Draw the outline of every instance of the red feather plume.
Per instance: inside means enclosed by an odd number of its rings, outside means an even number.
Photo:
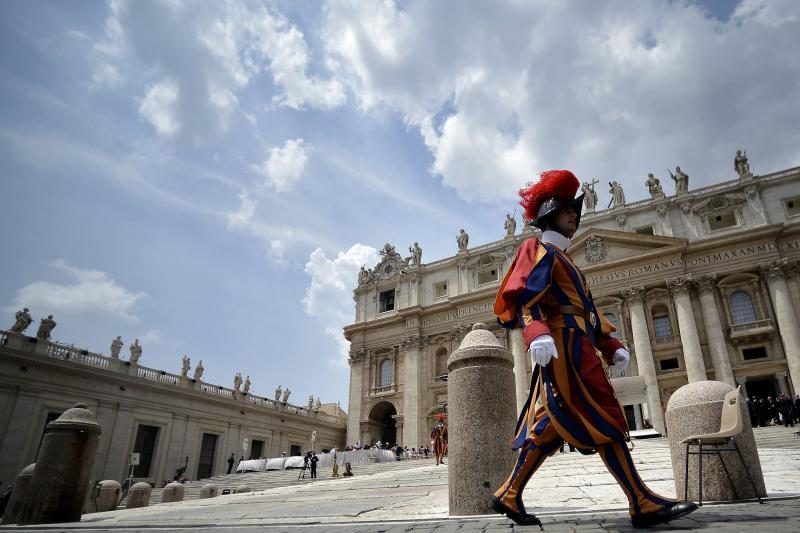
[[[438,413],[436,416],[437,420],[442,421],[442,422],[446,419],[446,415],[443,413]]]
[[[532,221],[537,218],[539,209],[542,203],[554,197],[564,203],[574,199],[580,185],[579,180],[570,170],[549,170],[541,173],[540,178],[536,183],[519,191],[521,199],[520,204],[523,208],[527,219]]]

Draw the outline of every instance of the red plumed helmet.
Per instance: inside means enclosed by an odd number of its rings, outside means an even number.
[[[443,423],[446,418],[446,415],[443,413],[438,413],[436,416],[437,420]]]
[[[521,198],[520,204],[523,208],[526,218],[531,221],[530,224],[543,229],[543,218],[554,213],[563,207],[572,206],[577,213],[576,226],[579,222],[583,203],[583,193],[576,198],[575,195],[580,187],[580,183],[576,176],[569,170],[552,170],[542,172],[538,181],[532,185],[518,191]]]

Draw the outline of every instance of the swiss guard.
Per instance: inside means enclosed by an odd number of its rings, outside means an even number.
[[[439,413],[437,416],[437,423],[433,428],[431,434],[431,441],[432,447],[436,460],[436,465],[444,464],[443,457],[447,454],[448,436],[447,427],[444,423],[445,417],[444,413]]]
[[[610,335],[616,329],[606,318],[598,313],[585,277],[566,252],[580,222],[584,194],[576,197],[579,180],[568,170],[544,171],[536,183],[520,190],[521,204],[530,223],[542,231],[541,237],[528,239],[521,246],[496,295],[494,310],[500,324],[508,329],[521,328],[533,365],[530,393],[517,422],[512,448],[520,451],[517,463],[506,481],[495,493],[490,504],[493,509],[521,525],[541,525],[540,520],[524,508],[522,494],[527,483],[546,458],[559,450],[565,441],[586,455],[597,452],[628,498],[633,528],[643,528],[672,520],[698,509],[693,502],[680,502],[655,494],[639,477],[627,445],[630,439],[626,419],[603,367],[600,354],[613,375],[620,375],[629,364],[630,354],[620,342]]]

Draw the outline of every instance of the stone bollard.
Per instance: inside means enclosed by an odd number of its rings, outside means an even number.
[[[213,498],[218,496],[219,490],[217,486],[213,484],[206,484],[201,487],[199,494],[199,499]]]
[[[476,324],[463,340],[460,346],[448,359],[448,433],[449,515],[491,514],[489,503],[494,491],[504,482],[515,461],[515,454],[511,449],[510,443],[515,427],[515,387],[512,355],[483,324]]]
[[[112,511],[116,509],[119,502],[122,490],[120,483],[114,480],[105,480],[100,482],[100,489],[96,498],[88,503],[88,512],[99,512]]]
[[[31,482],[29,493],[29,505],[19,524],[63,523],[80,521],[82,511],[91,488],[89,480],[95,458],[101,428],[86,404],[79,403],[66,411],[58,418],[47,425]]]
[[[179,502],[184,500],[185,489],[182,483],[176,482],[171,482],[165,486],[162,492],[161,498],[161,502],[164,503]]]
[[[16,524],[25,512],[25,508],[28,502],[28,495],[32,478],[36,463],[33,463],[24,468],[17,476],[14,482],[12,493],[5,512],[3,516],[2,524]]]
[[[237,494],[243,493],[247,493],[251,492],[251,488],[249,486],[245,485],[241,485],[235,489],[234,493]]]
[[[137,482],[129,489],[126,506],[127,509],[145,507],[149,506],[151,496],[152,492],[152,488],[150,484],[145,482]]]
[[[700,434],[714,433],[720,430],[721,413],[724,396],[734,388],[726,383],[715,381],[698,381],[681,387],[670,397],[666,411],[666,423],[677,497],[683,499],[686,481],[685,472],[686,445],[679,442],[685,438]],[[744,426],[743,432],[735,438],[757,490],[755,495],[748,477],[736,452],[721,452],[722,459],[735,485],[740,500],[767,496],[755,441],[743,398],[740,392],[739,405]],[[736,500],[736,496],[718,455],[703,455],[703,501],[725,501]],[[688,499],[695,500],[699,499],[698,484],[699,455],[691,455],[689,462]],[[697,447],[692,445],[692,452],[697,451]],[[715,448],[710,444],[705,450]],[[729,443],[726,448],[733,447]]]

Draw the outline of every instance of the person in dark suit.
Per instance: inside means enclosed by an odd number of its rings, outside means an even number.
[[[317,464],[319,460],[319,459],[314,452],[311,452],[311,456],[309,460],[310,466],[311,476],[312,480],[313,478],[317,478]]]
[[[228,465],[227,474],[230,474],[232,470],[233,466],[235,462],[234,453],[231,453],[231,454],[227,461]]]

